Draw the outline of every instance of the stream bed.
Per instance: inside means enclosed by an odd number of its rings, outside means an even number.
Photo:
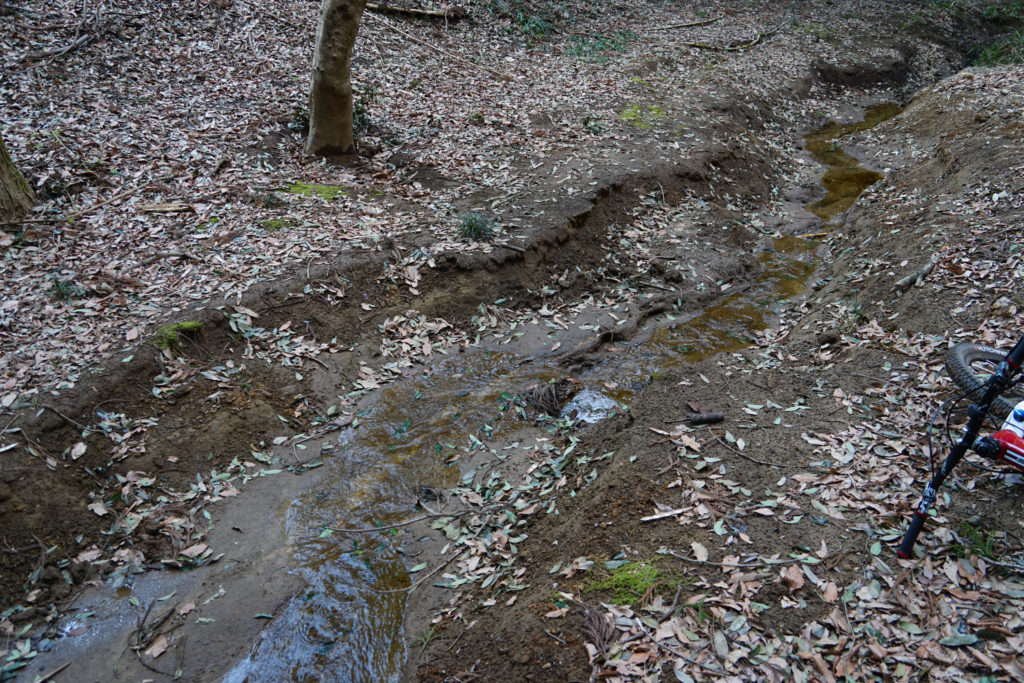
[[[437,557],[438,542],[427,537],[401,543],[402,534],[372,531],[375,527],[403,523],[417,504],[425,511],[441,507],[445,492],[483,467],[513,466],[501,454],[531,439],[544,441],[544,427],[516,415],[514,398],[534,386],[566,375],[553,361],[482,349],[459,354],[432,367],[426,374],[388,388],[328,450],[332,453],[329,473],[288,505],[286,526],[289,552],[305,586],[264,629],[251,650],[223,679],[229,683],[320,679],[359,681],[395,680],[399,677],[413,636],[403,632],[409,586]],[[619,343],[597,363],[573,376],[581,385],[562,418],[592,423],[625,408],[653,375],[718,354],[751,346],[753,333],[768,328],[781,301],[803,294],[814,272],[821,238],[864,189],[882,177],[842,150],[838,139],[900,113],[893,104],[869,107],[864,122],[827,125],[805,136],[807,151],[825,167],[825,199],[806,207],[826,224],[813,238],[790,236],[776,238],[758,256],[764,269],[749,287],[725,296],[696,316],[664,320],[638,341]],[[338,532],[338,528],[363,530],[356,533]]]

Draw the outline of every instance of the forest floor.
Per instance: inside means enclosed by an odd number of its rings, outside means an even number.
[[[0,225],[0,678],[92,681],[180,676],[188,680],[708,680],[886,678],[1023,679],[1024,504],[1015,478],[963,466],[944,493],[912,561],[892,552],[928,473],[926,426],[937,405],[956,394],[941,365],[950,344],[968,340],[1004,347],[1023,329],[1024,89],[1022,67],[964,67],[979,48],[1014,27],[1013,3],[815,3],[705,2],[682,9],[662,2],[561,4],[478,1],[440,21],[368,12],[355,53],[360,159],[343,167],[302,155],[305,102],[317,7],[308,2],[85,3],[57,2],[0,5],[0,132],[40,200],[27,219]],[[824,157],[831,170],[877,179],[853,204],[831,202],[821,184]],[[878,103],[896,103],[871,127],[853,125]],[[804,137],[830,121],[851,124],[842,136]],[[684,421],[692,413],[721,412],[723,422],[695,427]]]

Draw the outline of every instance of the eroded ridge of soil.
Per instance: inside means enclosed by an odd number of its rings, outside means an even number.
[[[1024,199],[1019,171],[1021,129],[1013,115],[1024,97],[1020,69],[965,70],[917,95],[901,115],[849,140],[887,171],[826,240],[829,255],[815,293],[789,309],[752,349],[704,361],[657,379],[624,416],[583,432],[573,450],[585,459],[613,451],[587,489],[556,497],[559,514],[530,523],[517,550],[526,587],[503,609],[469,598],[437,619],[438,634],[416,661],[422,680],[557,680],[736,677],[763,680],[832,680],[870,677],[1015,680],[1024,675],[1017,654],[1024,638],[1020,598],[1022,499],[1017,476],[993,475],[965,466],[957,474],[911,561],[897,559],[892,549],[927,479],[925,428],[936,405],[956,393],[941,364],[950,343],[972,340],[1007,348],[1024,326],[1020,293]],[[688,428],[680,421],[696,407],[725,413],[721,426]],[[579,485],[589,463],[566,474]]]
[[[898,100],[962,66],[965,51],[991,28],[973,7],[929,8],[908,21],[885,3],[772,5],[715,3],[685,12],[657,3],[564,10],[540,39],[492,3],[470,3],[470,20],[423,27],[446,53],[407,43],[392,17],[367,16],[356,75],[368,116],[360,165],[343,170],[312,163],[301,155],[301,114],[316,7],[289,1],[268,9],[242,2],[95,10],[86,42],[63,54],[80,6],[55,2],[14,13],[0,37],[11,72],[0,84],[5,142],[43,200],[27,222],[4,225],[0,333],[4,433],[0,442],[0,628],[10,639],[3,674],[43,675],[62,665],[60,644],[88,634],[91,610],[76,608],[84,587],[122,588],[127,599],[104,608],[126,618],[102,638],[105,648],[136,650],[112,663],[106,651],[77,652],[86,677],[145,676],[150,668],[195,679],[221,675],[298,587],[288,576],[280,497],[308,484],[272,480],[302,474],[311,485],[333,461],[336,436],[355,429],[383,388],[477,349],[507,351],[580,375],[613,362],[625,341],[645,339],[756,281],[776,232],[814,233],[819,223],[801,207],[816,197],[818,172],[797,147],[801,131],[880,100]],[[861,645],[896,624],[943,667],[958,667],[963,652],[999,663],[1017,628],[964,652],[943,645],[933,606],[903,605],[908,619],[878,625],[846,593],[881,603],[895,560],[845,547],[867,537],[888,540],[917,492],[905,458],[921,473],[912,428],[928,410],[922,393],[892,394],[925,367],[925,391],[946,391],[932,358],[952,337],[1000,338],[990,310],[1015,317],[1017,301],[949,287],[1005,274],[1001,252],[1015,254],[1009,211],[1021,208],[1013,157],[1016,71],[964,72],[914,101],[903,117],[850,141],[870,165],[887,174],[831,237],[819,294],[759,337],[759,351],[603,385],[631,410],[578,436],[570,420],[537,440],[536,456],[570,447],[588,455],[548,468],[522,455],[500,473],[511,480],[533,471],[577,477],[546,515],[519,512],[514,529],[484,514],[470,532],[502,547],[462,559],[411,604],[409,635],[424,635],[406,674],[431,679],[471,672],[493,679],[649,675],[664,665],[695,678],[768,664],[781,677],[858,666],[864,656],[906,665],[903,651]],[[635,609],[656,636],[631,638],[633,607],[616,607],[614,628],[602,627],[608,596],[587,589],[605,562],[646,562],[665,575]],[[879,519],[835,522],[862,509],[828,497],[850,477],[831,468],[848,444],[881,449],[886,477],[866,465],[859,487],[879,493],[868,506]],[[687,437],[665,421],[679,418],[680,395],[748,421]],[[655,551],[696,552],[710,561],[747,564],[755,573],[677,577],[679,560]],[[196,569],[169,589],[141,600],[131,592],[141,571]],[[501,560],[504,573],[483,598],[462,585],[457,570]],[[937,263],[893,304],[885,280],[914,267],[926,251]],[[680,495],[697,509],[645,523],[641,519]],[[469,241],[459,231],[479,218],[496,230],[489,240]],[[868,362],[879,385],[856,383],[841,368]],[[469,441],[450,459],[467,467],[489,451]],[[816,538],[792,559],[786,533]],[[839,590],[851,631],[830,621]],[[794,473],[741,459],[752,457],[811,469]],[[959,571],[984,580],[986,566],[961,559]],[[511,75],[503,81],[471,65],[474,60]],[[462,491],[454,499],[477,506],[480,491]],[[950,590],[975,590],[950,575],[944,564]],[[798,513],[815,494],[822,511]],[[811,568],[812,550],[833,574]],[[962,329],[935,322],[939,309]]]

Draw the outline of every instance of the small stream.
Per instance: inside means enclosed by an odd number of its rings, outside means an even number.
[[[403,634],[407,587],[413,577],[406,568],[425,561],[433,565],[437,551],[426,541],[411,541],[403,547],[388,533],[339,534],[327,527],[364,528],[406,520],[417,498],[426,501],[458,484],[470,457],[461,449],[475,439],[501,454],[503,445],[535,427],[520,420],[509,407],[511,399],[532,385],[565,375],[557,366],[506,352],[480,351],[459,354],[431,368],[427,374],[391,387],[331,449],[332,471],[321,484],[293,501],[286,515],[290,550],[306,586],[264,630],[248,656],[223,678],[227,683],[313,680],[380,681],[397,679],[405,662],[407,642],[418,634]],[[576,399],[578,415],[593,421],[628,403],[653,374],[752,345],[751,333],[768,328],[781,301],[802,294],[815,270],[818,241],[799,237],[782,237],[759,255],[764,271],[751,287],[723,298],[694,317],[655,330],[644,342],[616,344],[619,351],[577,377],[584,385]],[[828,169],[823,180],[828,196],[807,208],[829,224],[852,204],[861,191],[881,177],[841,150],[835,141],[842,136],[874,125],[900,112],[892,104],[868,108],[865,122],[828,125],[805,136],[808,151]],[[462,468],[448,464],[461,456]]]

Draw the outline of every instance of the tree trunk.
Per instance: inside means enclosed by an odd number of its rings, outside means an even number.
[[[22,214],[31,206],[33,199],[33,194],[21,174],[13,164],[7,152],[1,137],[0,140],[0,220],[12,219]]]
[[[306,153],[325,156],[338,156],[355,153],[353,133],[353,102],[350,74],[351,57],[361,16],[368,0],[322,0],[321,19],[317,34],[310,95],[310,127],[306,145]]]

